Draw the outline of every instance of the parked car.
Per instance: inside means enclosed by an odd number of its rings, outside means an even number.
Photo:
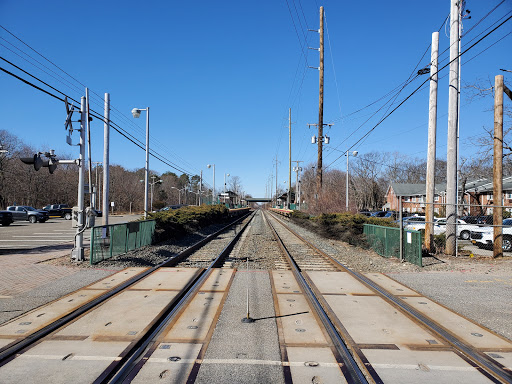
[[[46,222],[49,218],[48,211],[44,210],[38,210],[30,206],[10,206],[6,209],[11,212],[13,217],[13,221],[28,221],[32,223],[38,222],[42,223]]]
[[[482,216],[478,216],[477,220],[477,224],[487,224],[492,225],[493,223],[493,216],[491,215],[484,215]]]
[[[361,211],[357,213],[368,217],[371,216],[372,216],[372,212],[366,211]]]
[[[52,204],[44,207],[41,209],[48,211],[50,217],[61,217],[67,220],[71,220],[72,216],[72,208],[68,206],[70,205],[64,204]]]
[[[404,229],[409,230],[417,230],[415,231],[425,230],[426,220],[427,219],[423,216],[412,216],[414,217],[409,217],[405,219],[404,220]],[[443,233],[444,233],[445,229],[441,227],[441,226],[437,224],[437,218],[433,218],[434,226],[434,234],[437,235]]]
[[[480,227],[480,230],[471,231],[470,236],[472,243],[476,245],[480,248],[492,248],[493,245],[494,231],[493,227]],[[512,252],[512,219],[504,219],[503,222],[503,227],[502,231],[503,235],[503,251]]]
[[[172,210],[175,210],[185,206],[187,205],[180,204],[178,205],[174,205],[166,206],[162,208],[159,210],[157,211],[160,212]]]
[[[482,225],[470,224],[461,219],[457,219],[457,237],[463,240],[470,240],[470,232],[472,231],[481,229],[483,227]],[[446,232],[446,228],[447,218],[439,218],[436,223],[442,228],[442,233]]]
[[[13,218],[12,212],[3,210],[1,211],[0,212],[0,222],[2,226],[7,226],[11,224],[14,221]]]

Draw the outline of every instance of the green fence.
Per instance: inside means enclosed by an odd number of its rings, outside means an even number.
[[[363,230],[368,242],[373,250],[380,255],[386,257],[400,257],[400,229],[398,228],[364,224]],[[421,234],[419,231],[407,230],[403,230],[403,256],[404,260],[422,267],[422,243]]]
[[[92,265],[109,258],[116,256],[152,243],[156,222],[155,220],[133,222],[103,226],[96,226],[91,229],[90,256],[90,264]]]

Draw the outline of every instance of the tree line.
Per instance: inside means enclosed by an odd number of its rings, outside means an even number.
[[[77,205],[78,185],[78,166],[61,164],[57,168],[53,174],[49,174],[47,168],[41,168],[38,172],[31,166],[21,162],[19,157],[29,157],[38,151],[25,144],[21,139],[5,130],[0,130],[0,208],[4,209],[10,205],[28,205],[39,209],[48,204],[59,204],[64,203],[73,206]],[[202,202],[211,201],[212,190],[204,187],[200,193],[200,176],[183,174],[179,175],[169,171],[159,175],[155,172],[150,172],[150,181],[153,185],[153,211],[168,205],[186,204],[191,205],[198,204],[201,195]],[[129,170],[119,165],[110,165],[109,201],[114,202],[114,211],[131,212],[142,212],[144,208],[144,180],[145,172],[144,168]],[[97,188],[98,192],[95,207],[105,210],[101,203],[103,176],[103,166],[99,164],[91,169],[93,183]],[[242,187],[240,178],[233,177],[236,190],[241,191]],[[71,154],[63,154],[60,158],[73,158]],[[90,204],[90,196],[86,193],[86,205]],[[89,178],[86,174],[86,183]]]

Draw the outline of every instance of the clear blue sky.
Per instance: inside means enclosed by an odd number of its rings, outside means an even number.
[[[86,3],[63,1],[0,0],[0,24],[101,97],[109,91],[113,108],[111,119],[144,143],[145,115],[134,121],[130,112],[133,107],[150,107],[151,148],[189,172],[197,174],[202,170],[206,181],[212,185],[212,170],[205,167],[209,163],[216,163],[216,186],[221,187],[225,171],[240,177],[247,193],[263,197],[276,154],[279,161],[279,184],[288,177],[288,108],[292,108],[293,133],[292,160],[316,161],[316,146],[311,144],[311,136],[317,132],[306,125],[318,120],[318,70],[305,68],[304,53],[310,66],[318,66],[318,53],[306,47],[318,47],[318,34],[306,30],[319,28],[319,5],[325,6],[325,92],[324,121],[336,123],[328,132],[332,142],[325,149],[324,165],[328,165],[358,140],[385,114],[386,106],[366,124],[357,129],[381,104],[377,104],[356,114],[350,114],[383,96],[406,80],[419,62],[418,70],[430,62],[430,51],[420,60],[430,44],[432,32],[438,30],[449,13],[450,0],[418,1],[321,2],[308,0],[197,2],[157,1],[90,1]],[[0,126],[39,150],[55,149],[57,153],[77,157],[78,149],[65,144],[64,104],[0,72]],[[420,158],[426,157],[428,109],[428,89],[416,94],[376,129],[366,140],[353,148],[362,153],[373,151],[396,151]],[[462,83],[473,83],[479,79],[494,79],[500,68],[512,69],[511,34],[466,64],[468,60],[512,31],[512,20],[463,56]],[[77,100],[84,94],[83,86],[53,66],[0,28],[0,51],[2,56]],[[493,127],[492,99],[468,101],[463,90],[461,116],[461,155],[468,156],[475,152],[467,139],[481,133],[483,126]],[[512,15],[512,0],[506,0],[480,24],[475,25],[502,0],[466,1],[473,19],[464,21],[464,45],[502,17]],[[114,131],[111,135],[111,162],[133,170],[144,166],[145,153]],[[446,158],[446,144],[448,76],[439,82],[438,158]],[[93,161],[102,161],[103,124],[95,119],[92,124]],[[423,76],[404,89],[397,100],[402,100],[425,80]],[[168,166],[152,158],[149,167],[159,173],[171,170]],[[449,47],[448,28],[440,31],[440,52]],[[96,95],[91,101],[91,108],[103,111]],[[23,77],[27,77],[3,61],[1,66]],[[345,168],[343,157],[330,168]],[[17,51],[15,47],[22,49],[41,64]],[[16,52],[35,64],[31,64],[9,50]],[[446,52],[441,58],[443,64],[448,62]],[[512,76],[505,74],[510,84]]]

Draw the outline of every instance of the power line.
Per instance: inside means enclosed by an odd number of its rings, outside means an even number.
[[[0,38],[25,55],[35,62],[32,62],[4,45],[0,43],[3,46],[11,52],[22,59],[33,65],[38,69],[74,91],[80,93],[81,89],[76,86],[42,63],[29,54],[2,37]],[[58,66],[53,62],[40,53],[4,27],[0,25],[1,28],[45,60],[54,66],[72,79],[77,83],[84,87],[85,85]],[[124,120],[130,125],[134,127],[140,134],[145,135],[145,131],[141,128],[111,104],[112,113]],[[152,135],[149,136],[154,139],[154,144],[172,157],[178,158],[181,162],[186,163],[190,168],[197,168],[182,158],[171,152],[161,144],[159,140]],[[90,90],[92,96],[89,102],[96,105],[103,106],[104,101],[102,97],[92,90]],[[39,79],[38,80],[51,88],[62,94],[60,91]],[[25,71],[25,73],[30,74]],[[55,76],[51,74],[52,72]]]
[[[411,97],[421,89],[431,78],[428,78],[418,87],[410,94],[397,106],[390,112],[385,116],[373,127],[355,143],[349,148],[347,150],[351,149],[373,132],[377,127],[391,115]],[[438,69],[437,73],[438,73],[445,68],[452,62],[456,60],[460,57],[466,53],[507,22],[512,18],[510,15],[508,18],[485,35],[472,45],[466,49],[455,58],[445,65],[439,69]],[[340,155],[324,169],[327,169],[344,155]]]
[[[44,93],[62,102],[66,100],[34,84],[27,80],[22,78],[11,72],[2,67],[0,67],[2,71]],[[145,150],[144,146],[135,138],[114,122],[110,119],[110,123],[115,130],[124,137],[131,142],[140,148]],[[155,158],[174,169],[186,174],[190,176],[194,176],[192,174],[185,171],[178,166],[167,160],[162,157],[159,153],[150,150],[150,154]],[[95,111],[91,109],[91,116],[93,116],[100,120],[105,122],[104,118]],[[66,94],[51,87],[53,89],[72,100],[79,104],[79,102]],[[43,81],[38,79],[40,81],[45,84]],[[32,77],[37,78],[31,75]]]

